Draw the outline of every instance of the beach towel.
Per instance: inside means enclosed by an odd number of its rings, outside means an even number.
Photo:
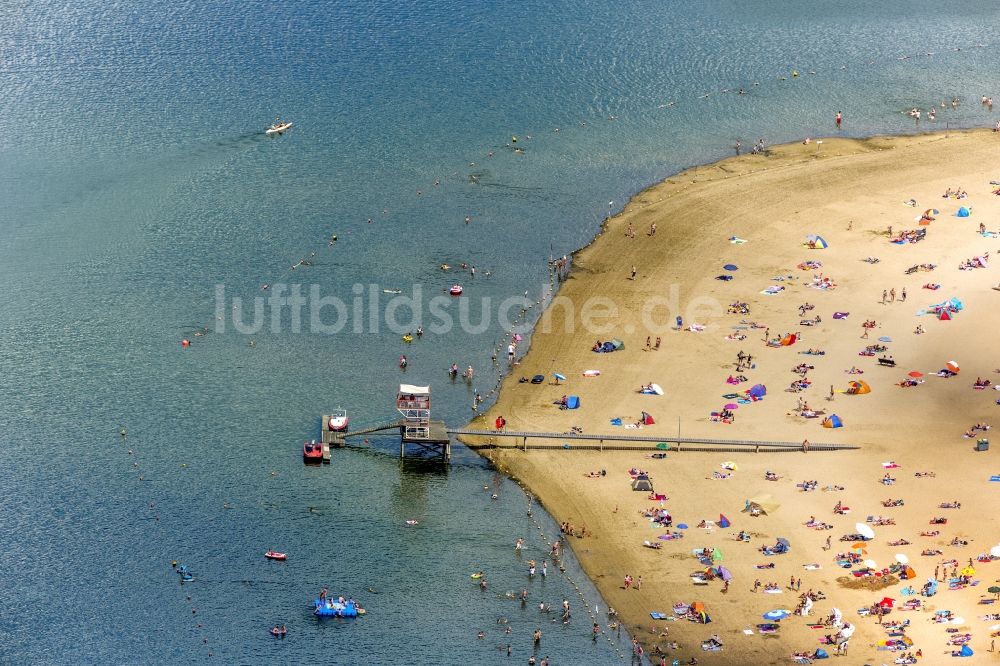
[[[621,426],[622,422],[621,418],[612,418],[610,421],[610,425],[615,426]]]
[[[842,312],[838,311],[833,314],[833,319],[841,320],[843,319],[847,319],[849,315],[849,312]]]
[[[744,239],[735,236],[731,236],[729,240],[731,244],[744,244],[748,242],[748,240]]]

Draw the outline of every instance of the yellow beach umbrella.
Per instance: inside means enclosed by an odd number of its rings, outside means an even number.
[[[976,570],[973,566],[968,566],[964,568],[959,572],[964,576],[972,576],[976,574]]]

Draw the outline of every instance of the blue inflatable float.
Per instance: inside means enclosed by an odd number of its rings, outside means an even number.
[[[354,601],[350,599],[342,603],[337,600],[329,599],[315,599],[314,602],[315,609],[314,614],[320,617],[336,617],[353,618],[359,615],[359,609]]]

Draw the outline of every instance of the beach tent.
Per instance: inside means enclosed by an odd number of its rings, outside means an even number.
[[[632,483],[632,488],[634,491],[653,492],[653,487],[651,481],[647,475],[643,474],[636,477]]]
[[[580,397],[573,395],[568,396],[566,404],[567,409],[575,409],[579,408],[580,404]]]
[[[814,659],[825,659],[830,658],[828,654],[825,650],[821,648],[817,648],[813,656]]]
[[[790,346],[796,343],[797,337],[795,334],[787,334],[780,342],[780,346]]]
[[[651,415],[644,411],[641,414],[641,421],[643,425],[651,425],[655,424],[655,421]]]
[[[958,653],[958,656],[963,657],[968,657],[973,656],[974,652],[968,645],[969,644],[964,644]]]
[[[747,394],[753,398],[758,399],[764,397],[766,394],[766,387],[761,384],[757,384],[747,391]]]
[[[816,235],[808,235],[807,238],[807,243],[811,248],[816,249],[826,249],[828,246],[828,244],[823,237]]]
[[[952,317],[950,313],[947,309],[942,309],[939,314],[939,320],[947,320],[951,321]]]
[[[870,386],[864,381],[849,381],[849,387],[847,391],[847,394],[855,395],[866,394],[871,392]]]
[[[603,353],[608,353],[620,350],[624,348],[624,344],[622,340],[614,338],[603,343],[599,351]]]
[[[716,547],[712,550],[711,560],[714,562],[718,562],[723,559],[723,555],[721,551]]]
[[[822,426],[826,428],[838,428],[843,427],[842,421],[838,415],[832,414],[824,419],[822,422]]]
[[[727,528],[731,526],[731,523],[727,517],[720,513],[719,517],[718,526],[721,528]]]
[[[957,213],[957,217],[969,217],[971,214],[971,208],[965,206],[961,206]]]
[[[749,513],[753,513],[755,509],[758,514],[766,515],[774,511],[781,506],[776,502],[770,494],[761,494],[745,501],[745,506],[742,512]]]

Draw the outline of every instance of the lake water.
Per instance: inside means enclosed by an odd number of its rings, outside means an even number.
[[[733,143],[776,142],[833,133],[833,114],[843,111],[847,136],[993,124],[998,117],[979,103],[980,94],[1000,94],[997,3],[843,2],[837,4],[705,2],[385,2],[101,3],[85,0],[70,4],[9,2],[0,29],[0,232],[0,278],[8,293],[0,312],[0,423],[4,594],[0,596],[0,661],[7,663],[160,663],[223,662],[525,663],[536,625],[546,632],[540,652],[562,663],[611,663],[628,636],[590,640],[590,608],[606,608],[569,555],[566,573],[529,581],[512,548],[517,536],[529,538],[524,557],[541,557],[555,526],[540,510],[528,518],[524,493],[466,450],[449,466],[398,460],[393,440],[373,438],[370,450],[336,450],[331,467],[304,468],[300,442],[318,436],[320,414],[340,404],[358,428],[392,419],[397,383],[432,384],[436,416],[457,427],[470,419],[473,390],[490,395],[490,353],[499,343],[521,306],[505,298],[539,299],[550,285],[547,262],[590,241],[603,217],[645,186],[684,167],[730,154]],[[323,334],[306,307],[299,333],[290,309],[263,305],[262,327],[249,335],[238,332],[231,307],[243,299],[242,322],[252,322],[252,298],[274,295],[286,283],[329,299],[321,324],[343,329]],[[381,318],[393,299],[382,288],[422,293],[428,334],[406,347],[399,333],[413,325],[401,306],[397,331]],[[362,599],[370,614],[359,621],[316,621],[307,604],[323,586]],[[903,112],[958,96],[963,102],[918,125]],[[537,613],[537,602],[572,602],[574,619],[565,626]],[[267,138],[262,131],[278,114],[296,124],[286,136]],[[447,381],[452,362],[478,369],[474,383]],[[187,563],[198,580],[180,587],[170,561]],[[261,553],[271,547],[291,553],[285,564],[266,562]],[[503,594],[525,587],[532,601],[524,609]],[[490,588],[482,593],[468,576],[487,570]],[[446,299],[442,291],[461,282],[468,299]],[[286,622],[290,637],[276,642],[266,629]],[[463,261],[477,267],[475,278],[457,268]],[[463,327],[458,303],[472,304]],[[433,299],[454,325],[430,310]]]

